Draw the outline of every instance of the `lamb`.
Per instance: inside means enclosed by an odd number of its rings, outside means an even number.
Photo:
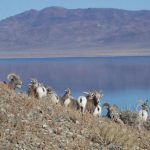
[[[120,119],[120,115],[118,109],[119,109],[117,105],[112,105],[112,106],[108,103],[104,103],[102,107],[102,108],[106,107],[108,111],[106,116],[112,120],[120,124],[124,124],[122,120]]]
[[[5,85],[6,83],[10,89],[15,90],[18,88],[21,88],[22,84],[22,82],[19,75],[14,74],[16,73],[11,73],[9,74],[8,74],[7,78],[9,82],[8,83],[4,81]]]
[[[79,106],[77,100],[75,100],[72,96],[71,91],[68,87],[67,91],[66,89],[64,95],[60,98],[60,102],[62,106],[63,105],[67,108],[68,107],[75,110],[79,109]]]

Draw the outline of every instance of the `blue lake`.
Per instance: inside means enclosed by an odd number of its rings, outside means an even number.
[[[0,59],[0,80],[6,80],[7,73],[14,72],[20,75],[23,81],[23,86],[22,90],[26,92],[30,78],[37,78],[41,82],[42,82],[46,85],[51,85],[61,96],[64,90],[69,87],[72,89],[73,96],[77,97],[82,94],[83,91],[87,91],[92,89],[101,90],[104,92],[104,96],[102,99],[101,103],[108,102],[117,104],[123,108],[130,108],[135,109],[137,104],[138,104],[138,100],[145,99],[150,99],[150,57],[92,57],[94,58],[86,57],[87,58],[81,57],[79,58],[75,57],[73,58],[30,58],[4,59]]]

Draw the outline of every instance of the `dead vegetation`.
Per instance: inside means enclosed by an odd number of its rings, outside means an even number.
[[[125,150],[131,150],[136,148],[149,150],[150,144],[150,133],[149,131],[150,127],[150,123],[144,124],[145,128],[141,130],[134,126],[134,122],[131,118],[135,118],[133,113],[130,119],[130,114],[130,112],[122,114],[122,118],[130,125],[122,125],[115,123],[109,119],[106,118],[94,117],[91,114],[87,113],[83,115],[79,112],[70,109],[66,109],[59,104],[55,105],[48,100],[39,100],[22,93],[16,93],[15,91],[9,90],[7,86],[2,83],[0,83],[0,143],[0,150],[18,150],[22,149],[29,150],[33,150],[37,149],[42,150],[51,150],[49,149],[57,150]]]

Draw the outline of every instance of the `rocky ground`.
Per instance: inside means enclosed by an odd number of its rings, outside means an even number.
[[[81,113],[71,110],[67,110],[58,104],[59,105],[54,105],[48,100],[38,100],[34,98],[30,97],[23,93],[17,93],[14,91],[8,89],[7,86],[0,82],[0,150],[132,150],[136,150],[150,149],[150,131],[144,128],[139,130],[134,126],[120,125],[109,120],[104,117],[100,118],[94,117],[87,113],[83,115]]]

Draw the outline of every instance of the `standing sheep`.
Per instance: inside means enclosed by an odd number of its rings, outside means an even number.
[[[54,104],[58,104],[59,102],[59,97],[56,93],[51,87],[47,87],[47,95],[49,100],[50,98],[50,101]]]
[[[104,95],[103,94],[102,92],[97,92],[96,90],[88,93],[90,94],[88,95],[87,96],[87,102],[86,107],[86,111],[91,112],[89,113],[93,114],[96,108],[96,107],[99,108],[100,107],[99,102],[100,98]],[[101,109],[96,109],[100,111]]]
[[[100,118],[102,111],[102,109],[100,105],[98,104],[95,109],[93,113],[93,116],[99,116]]]
[[[103,96],[103,93],[102,92],[92,91],[90,92],[83,92],[87,95],[85,96],[80,96],[77,101],[78,101],[79,107],[80,108],[82,113],[86,112],[84,111],[87,110],[92,109],[92,112],[98,104],[99,103],[99,99]],[[87,104],[88,101],[88,106]]]
[[[148,100],[146,100],[146,102],[145,100],[141,106],[141,109],[138,114],[138,117],[141,122],[146,122],[148,117]]]
[[[72,109],[77,110],[79,107],[77,100],[75,100],[72,96],[71,91],[68,87],[67,91],[66,89],[64,95],[60,98],[60,102],[62,106],[63,105],[67,108],[68,107]]]

